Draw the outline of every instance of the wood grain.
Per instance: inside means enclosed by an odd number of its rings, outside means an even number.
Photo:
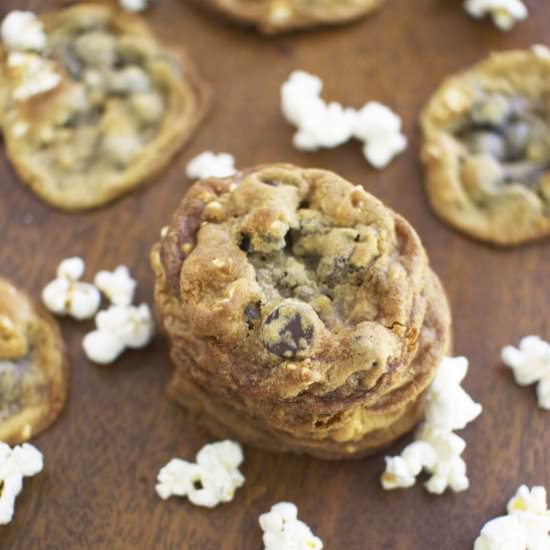
[[[98,367],[87,362],[81,351],[81,339],[91,324],[62,321],[62,328],[69,348],[73,375],[70,402],[56,425],[35,441],[47,459],[44,473],[26,482],[13,523],[0,529],[0,547],[17,549],[130,548],[259,550],[262,546],[256,517],[281,499],[297,502],[301,516],[324,540],[326,549],[414,549],[469,549],[485,521],[503,512],[506,501],[520,483],[550,485],[550,414],[537,409],[534,388],[518,388],[499,360],[499,348],[531,332],[550,339],[550,241],[504,252],[471,241],[443,225],[430,213],[422,187],[417,120],[420,108],[444,76],[482,58],[490,51],[550,42],[550,3],[539,0],[527,0],[532,16],[507,35],[499,32],[488,22],[478,23],[465,16],[459,0],[390,0],[381,12],[352,26],[267,39],[212,18],[181,0],[158,0],[148,16],[154,28],[168,40],[185,45],[215,90],[212,112],[194,140],[155,184],[98,211],[82,215],[68,215],[49,209],[19,184],[2,152],[0,156],[0,272],[37,296],[61,259],[77,253],[86,259],[89,278],[99,269],[126,263],[139,280],[138,300],[152,301],[152,275],[148,260],[149,249],[189,183],[184,176],[184,164],[192,156],[207,148],[235,153],[239,167],[270,161],[284,161],[330,169],[364,186],[409,219],[418,230],[449,293],[454,313],[455,352],[471,358],[471,369],[465,387],[484,405],[485,413],[463,433],[469,445],[465,451],[472,487],[465,494],[431,497],[420,486],[404,492],[384,493],[378,483],[384,456],[358,462],[326,463],[302,457],[273,455],[246,448],[245,474],[248,482],[232,502],[209,512],[181,500],[160,501],[153,490],[158,468],[175,455],[191,459],[209,437],[185,420],[183,412],[165,397],[164,388],[170,372],[166,343],[161,335],[146,351],[128,353],[112,367]],[[407,152],[380,174],[366,166],[357,143],[317,154],[300,153],[291,147],[291,131],[279,113],[279,86],[294,68],[306,69],[325,79],[327,97],[358,107],[368,100],[382,100],[402,115],[410,144]],[[57,2],[2,0],[1,17],[11,8],[47,9]]]

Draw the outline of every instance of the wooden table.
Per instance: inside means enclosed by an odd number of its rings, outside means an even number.
[[[550,40],[550,4],[545,0],[527,0],[532,15],[508,34],[500,33],[489,22],[479,23],[465,16],[459,0],[390,0],[381,12],[352,26],[267,39],[218,21],[178,0],[159,0],[147,16],[154,28],[167,39],[185,45],[216,93],[210,114],[192,142],[156,183],[96,212],[69,216],[46,207],[18,182],[3,153],[0,158],[0,271],[37,297],[62,258],[78,254],[86,259],[88,279],[99,269],[126,263],[139,281],[138,299],[152,303],[152,278],[147,254],[189,184],[183,170],[188,159],[205,149],[233,152],[240,167],[273,160],[331,169],[364,186],[409,219],[417,229],[448,292],[454,313],[455,353],[466,355],[472,363],[465,387],[484,407],[484,414],[461,434],[467,439],[466,459],[472,487],[465,493],[432,497],[420,486],[402,492],[383,492],[378,484],[384,455],[356,462],[332,463],[288,455],[274,455],[247,448],[244,469],[247,481],[233,502],[209,511],[175,498],[163,503],[153,490],[158,469],[174,456],[190,459],[208,439],[164,393],[170,370],[166,342],[160,334],[146,351],[126,353],[114,366],[94,366],[83,357],[80,340],[93,324],[61,321],[70,356],[72,379],[70,399],[58,423],[34,442],[45,453],[45,472],[25,482],[13,523],[0,529],[0,547],[22,549],[113,549],[258,550],[262,548],[257,516],[282,499],[297,503],[301,516],[323,540],[328,550],[441,550],[470,548],[484,522],[504,512],[505,503],[521,483],[550,485],[550,415],[537,408],[534,388],[519,388],[499,360],[499,348],[531,332],[550,339],[550,241],[505,252],[471,241],[443,225],[430,212],[422,186],[417,119],[420,108],[443,77],[484,57],[490,50],[523,47]],[[380,100],[402,115],[410,147],[384,172],[373,171],[363,160],[358,142],[315,155],[298,152],[291,145],[292,130],[284,121],[279,110],[279,86],[296,67],[321,75],[326,84],[326,97],[359,107],[369,100]],[[11,8],[45,9],[57,4],[53,1],[2,0],[1,17]],[[399,452],[402,442],[389,451]]]

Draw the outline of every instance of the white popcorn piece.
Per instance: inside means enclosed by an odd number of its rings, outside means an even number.
[[[94,284],[109,300],[112,304],[119,305],[129,305],[132,303],[137,283],[131,276],[127,267],[121,264],[112,272],[104,270],[98,272],[94,279]]]
[[[358,112],[352,108],[344,108],[340,103],[334,102],[328,104],[320,97],[323,87],[322,81],[317,77],[303,71],[294,71],[281,88],[281,109],[287,121],[294,125],[298,130],[294,136],[293,143],[296,148],[307,151],[314,151],[321,148],[332,148],[342,144],[354,137],[364,142],[364,154],[367,160],[378,169],[384,168],[395,156],[407,147],[407,139],[401,132],[401,120],[392,110],[377,102],[369,102]]]
[[[482,411],[482,406],[474,401],[460,386],[468,371],[468,360],[464,357],[449,358],[443,360],[427,393],[425,418],[427,423],[434,426],[448,431],[464,429],[466,425],[479,416]]]
[[[507,508],[508,515],[499,517],[488,522],[483,528],[480,535],[474,545],[474,550],[548,550],[550,546],[550,512],[547,507],[546,491],[544,487],[538,486],[531,489],[522,484],[508,503]]]
[[[466,442],[452,431],[462,429],[482,412],[482,407],[473,401],[460,385],[466,375],[468,368],[468,361],[465,357],[444,358],[426,395],[425,420],[416,433],[416,441],[405,448],[399,457],[386,457],[386,469],[381,478],[382,487],[387,490],[411,487],[422,470],[432,475],[425,485],[427,492],[439,495],[449,488],[455,492],[467,490],[470,484],[466,474],[466,465],[461,456],[466,446]]]
[[[407,488],[414,485],[417,477],[424,468],[433,468],[437,459],[435,452],[429,444],[423,441],[415,441],[406,447],[399,457],[386,457],[386,469],[381,478],[382,487],[386,490],[390,490],[400,488]]]
[[[96,314],[101,298],[98,290],[93,285],[79,281],[84,271],[84,263],[81,258],[75,257],[62,261],[57,270],[57,278],[46,285],[42,292],[42,300],[46,307],[52,312],[59,315],[68,315],[78,320],[90,319]]]
[[[33,12],[16,10],[9,13],[3,20],[0,29],[2,40],[7,50],[23,50],[40,51],[44,50],[47,44],[47,38],[44,32],[42,23]]]
[[[82,258],[78,257],[72,257],[64,260],[60,263],[57,269],[57,274],[58,278],[65,278],[70,280],[75,281],[79,280],[83,275],[85,270],[85,264]]]
[[[109,84],[112,90],[119,93],[147,93],[151,88],[151,82],[150,78],[144,70],[137,66],[131,65],[120,70],[112,72],[109,77]]]
[[[212,508],[223,502],[228,502],[232,500],[236,490],[244,484],[245,479],[239,469],[244,459],[241,447],[238,443],[227,440],[206,445],[198,452],[195,464],[179,459],[173,459],[160,470],[157,479],[156,492],[164,501],[172,496],[187,496],[194,505]]]
[[[341,104],[334,102],[327,104],[320,97],[323,85],[319,78],[303,71],[294,71],[286,82],[281,86],[281,109],[286,119],[298,129],[293,139],[294,146],[300,150],[312,151],[322,148],[333,148],[348,141],[352,136],[356,112],[352,109],[344,109]]]
[[[298,519],[298,512],[297,507],[292,503],[286,502],[282,502],[272,506],[270,511],[259,516],[259,524],[263,531],[263,541],[265,550],[320,550],[324,547],[321,539],[314,535],[309,527],[304,523]]]
[[[354,136],[364,142],[364,155],[368,162],[377,169],[381,169],[387,166],[396,155],[404,151],[407,146],[407,139],[401,132],[401,120],[399,116],[387,107],[377,102],[368,102],[357,114],[354,129]]]
[[[57,87],[61,82],[61,76],[57,71],[54,63],[36,54],[24,52],[14,51],[9,54],[7,63],[9,68],[15,75],[16,84],[13,90],[13,96],[16,101],[25,101],[32,97],[49,91]]]
[[[512,369],[516,382],[520,385],[525,386],[533,384],[538,382],[537,390],[538,402],[540,407],[546,410],[550,410],[550,344],[537,336],[526,336],[520,342],[519,349],[512,346],[507,346],[502,349],[501,354],[501,358],[505,365]]]
[[[436,456],[433,466],[425,468],[431,474],[431,478],[424,484],[429,493],[440,495],[448,488],[455,492],[460,492],[469,488],[469,481],[466,475],[466,465],[464,461],[460,456],[466,447],[465,441],[460,437],[453,433],[433,427],[426,422],[421,427],[417,436],[420,441],[423,441],[430,445]]]
[[[489,15],[491,16],[495,25],[502,31],[508,31],[512,29],[516,23],[525,19],[528,15],[528,10],[522,0],[465,0],[464,7],[467,13],[471,16],[479,19]]]
[[[110,364],[127,348],[138,349],[145,347],[152,339],[154,332],[154,324],[150,308],[146,303],[139,306],[125,305],[112,305],[109,309],[98,312],[95,319],[96,329],[85,336],[83,342],[83,348],[88,359],[99,364]]]
[[[353,109],[344,109],[340,103],[334,102],[327,104],[323,103],[317,107],[311,108],[307,113],[302,116],[300,124],[296,133],[293,138],[293,144],[298,149],[308,151],[314,151],[321,148],[334,148],[346,142],[352,137],[356,114]]]
[[[135,13],[143,11],[147,8],[147,0],[119,0],[120,6],[127,11]]]
[[[6,443],[0,443],[0,525],[4,525],[8,523],[12,520],[15,510],[15,502],[17,497],[21,491],[23,486],[23,478],[33,476],[43,470],[43,457],[39,450],[27,443],[10,448]]]
[[[474,550],[526,550],[526,534],[518,519],[514,516],[502,516],[488,522],[483,528],[480,535],[476,540],[474,544]]]
[[[186,174],[189,179],[197,180],[209,178],[210,177],[223,178],[231,176],[236,173],[235,162],[234,158],[231,154],[225,153],[221,153],[217,154],[210,151],[205,151],[189,161],[186,167]]]
[[[538,57],[542,59],[550,60],[550,49],[548,46],[541,44],[534,44],[531,48],[532,52]]]
[[[319,98],[323,87],[322,81],[317,77],[304,71],[298,71],[291,72],[290,78],[281,86],[281,107],[283,114],[288,121],[295,126],[300,126],[303,118],[310,110],[314,110],[322,106],[324,102]]]

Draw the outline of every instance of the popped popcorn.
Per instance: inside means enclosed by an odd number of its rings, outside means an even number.
[[[33,12],[14,10],[9,13],[3,20],[0,29],[1,36],[4,44],[8,50],[23,50],[40,51],[44,50],[47,44],[47,38],[44,32],[42,23]]]
[[[323,86],[322,81],[317,77],[303,71],[294,71],[286,82],[281,86],[281,106],[283,114],[290,123],[297,127],[297,131],[293,139],[294,146],[301,150],[313,151],[323,147],[328,148],[335,147],[348,141],[352,137],[355,114],[354,109],[344,109],[341,104],[334,102],[327,104],[320,96]]]
[[[430,479],[425,483],[425,487],[430,493],[440,495],[448,488],[456,492],[460,492],[469,488],[469,481],[466,475],[466,465],[461,455],[467,445],[464,440],[456,434],[434,427],[427,423],[424,423],[419,430],[417,436],[419,440],[428,444],[434,452],[436,458],[432,465],[425,468],[431,475]]]
[[[12,520],[15,509],[15,501],[22,489],[23,485],[23,478],[33,476],[40,472],[43,468],[43,457],[39,450],[27,443],[10,448],[10,446],[5,443],[0,442],[0,525],[4,525],[8,523]]]
[[[395,156],[407,147],[407,138],[401,134],[401,119],[388,108],[377,102],[369,102],[358,112],[352,108],[345,108],[338,102],[326,103],[320,96],[324,84],[319,78],[303,71],[294,71],[281,88],[281,109],[286,119],[298,129],[292,140],[295,147],[302,150],[313,151],[322,148],[332,148],[344,143],[354,137],[364,142],[364,153],[367,160],[378,169],[385,167]]]
[[[538,383],[537,390],[538,403],[540,407],[546,410],[550,410],[550,344],[537,336],[526,336],[520,342],[519,348],[512,346],[506,346],[501,351],[501,358],[505,365],[512,369],[516,382],[520,385],[525,386]]]
[[[412,487],[415,483],[417,477],[423,470],[432,475],[425,485],[427,491],[434,494],[442,494],[448,487],[455,492],[465,491],[470,485],[466,473],[466,465],[461,456],[466,446],[466,442],[452,431],[462,429],[482,412],[482,407],[473,401],[460,385],[468,370],[468,360],[462,356],[443,360],[427,393],[426,398],[425,420],[416,432],[416,440],[405,448],[399,457],[386,457],[386,468],[381,477],[381,485],[387,490]]]
[[[488,522],[483,528],[480,535],[476,540],[474,544],[474,550],[525,550],[526,546],[526,538],[525,533],[518,520],[515,516],[502,516]]]
[[[120,265],[112,272],[104,270],[98,272],[94,279],[95,286],[109,299],[112,304],[119,305],[129,305],[132,303],[137,283],[130,275],[128,268],[124,265]]]
[[[311,110],[315,110],[322,106],[324,103],[320,96],[323,86],[322,81],[317,77],[304,71],[297,70],[291,73],[290,78],[281,86],[281,107],[283,114],[288,121],[295,126],[300,126],[303,117]]]
[[[508,31],[519,21],[524,20],[528,15],[528,10],[524,3],[520,0],[465,0],[464,7],[467,13],[472,17],[480,19],[487,15],[491,16],[495,25],[502,31]]]
[[[60,263],[57,270],[57,277],[42,290],[42,301],[51,312],[61,315],[69,315],[74,318],[80,320],[92,318],[97,311],[101,299],[99,291],[93,285],[79,281],[84,271],[84,263],[81,258],[75,257],[64,260]]]
[[[186,174],[189,179],[203,179],[211,177],[222,178],[231,176],[236,173],[234,157],[227,153],[221,153],[217,154],[210,151],[205,151],[189,161],[186,167]]]
[[[83,348],[88,359],[99,364],[107,364],[112,362],[127,348],[137,349],[145,347],[151,340],[154,333],[154,324],[150,309],[146,303],[139,306],[125,305],[112,305],[109,309],[98,312],[95,319],[97,329],[85,335],[83,342]]]
[[[7,64],[14,77],[15,84],[13,92],[14,99],[18,101],[24,101],[32,97],[49,91],[57,87],[61,82],[61,76],[56,72],[56,68],[54,63],[34,53],[20,52],[11,52],[8,56]]]
[[[327,104],[323,104],[317,108],[312,108],[302,116],[298,129],[293,138],[293,144],[298,149],[308,151],[314,151],[320,148],[334,148],[346,142],[352,137],[355,118],[355,111],[352,109],[344,109],[340,103],[334,102]]]
[[[443,360],[429,389],[426,396],[426,409],[425,414],[426,422],[433,426],[449,431],[462,429],[481,414],[482,408],[480,404],[474,402],[460,385],[468,372],[468,360],[464,357],[449,358]]]
[[[147,0],[119,0],[120,6],[124,9],[131,12],[137,12],[144,11],[147,6]]]
[[[546,45],[540,44],[534,44],[531,48],[532,52],[538,57],[542,59],[550,59],[550,47],[549,49]]]
[[[196,463],[191,463],[181,459],[173,459],[160,470],[157,479],[156,492],[164,501],[172,496],[186,496],[195,505],[212,508],[223,502],[228,502],[233,499],[236,489],[244,484],[245,479],[239,469],[243,461],[243,455],[241,447],[238,443],[228,440],[205,445],[198,453],[196,457]]]
[[[389,490],[399,488],[407,488],[412,486],[416,483],[416,478],[424,468],[433,468],[437,459],[435,452],[431,445],[423,441],[415,441],[406,447],[400,456],[385,458],[386,464],[386,469],[381,479],[382,485],[384,489]]]
[[[314,535],[309,527],[304,523],[298,519],[298,512],[297,508],[293,503],[287,502],[282,502],[272,506],[270,511],[259,516],[259,523],[263,531],[263,541],[265,550],[320,550],[324,547],[321,539]]]
[[[368,102],[357,114],[354,129],[354,136],[364,142],[363,153],[368,162],[377,169],[385,168],[395,156],[405,150],[407,146],[407,139],[401,132],[401,120],[399,116],[387,107],[377,102]]]
[[[508,515],[499,517],[488,522],[483,528],[480,535],[475,541],[474,550],[548,550],[550,546],[550,512],[547,507],[546,490],[542,486],[534,487],[530,490],[527,486],[522,485],[508,503],[507,508]]]

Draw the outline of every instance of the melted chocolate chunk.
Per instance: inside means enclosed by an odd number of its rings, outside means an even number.
[[[253,329],[257,321],[259,321],[261,317],[259,308],[259,304],[248,304],[244,311],[245,320],[249,328],[249,329]]]
[[[262,327],[262,338],[264,345],[268,351],[280,357],[289,358],[295,357],[299,354],[307,354],[313,344],[315,335],[315,326],[308,308],[305,304],[297,305],[290,303],[283,303],[271,312],[265,320]]]
[[[248,253],[252,251],[251,241],[251,237],[247,234],[243,233],[241,236],[241,240],[239,246],[239,247],[243,252]]]

